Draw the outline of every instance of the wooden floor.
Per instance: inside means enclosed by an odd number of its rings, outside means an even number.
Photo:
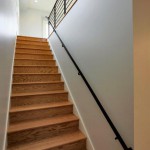
[[[15,57],[12,90],[11,101],[11,105],[9,113],[9,124],[7,136],[8,142],[7,150],[12,150],[86,150],[86,138],[79,129],[79,119],[73,113],[73,105],[68,99],[68,92],[64,90],[64,83],[61,79],[61,75],[58,71],[58,67],[56,65],[56,61],[54,60],[52,52],[48,43],[46,39],[22,36],[18,36],[17,41]]]

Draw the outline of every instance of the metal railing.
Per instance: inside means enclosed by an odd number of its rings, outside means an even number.
[[[97,96],[87,80],[85,76],[81,70],[80,69],[75,60],[72,56],[64,43],[60,37],[56,30],[56,28],[60,21],[60,19],[62,16],[59,10],[64,10],[63,13],[65,14],[67,13],[67,9],[70,7],[67,5],[68,1],[70,1],[70,4],[73,0],[58,0],[57,0],[52,11],[53,12],[51,12],[49,17],[47,17],[49,25],[50,25],[60,41],[62,45],[62,46],[75,66],[78,72],[78,76],[79,75],[81,76],[83,80],[93,97],[99,108],[103,114],[105,118],[109,124],[115,135],[116,135],[115,140],[118,140],[123,148],[125,150],[134,150],[130,147],[129,149],[127,146],[125,142],[116,128],[109,116],[105,110]],[[57,8],[59,5],[59,9]],[[62,7],[63,9],[60,8]],[[61,17],[56,17],[59,16]]]
[[[56,28],[62,20],[72,7],[75,3],[77,0],[57,0],[49,16],[49,19],[52,24],[54,28]]]

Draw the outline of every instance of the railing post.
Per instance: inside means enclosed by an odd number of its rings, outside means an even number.
[[[56,28],[56,4],[54,7],[54,28]]]
[[[66,14],[66,0],[64,0],[64,14]]]

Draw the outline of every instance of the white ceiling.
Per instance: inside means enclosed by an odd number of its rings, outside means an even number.
[[[23,10],[31,8],[31,9],[35,9],[45,11],[50,13],[56,1],[57,0],[37,0],[39,2],[36,3],[34,2],[35,0],[19,0],[20,4],[20,9]]]

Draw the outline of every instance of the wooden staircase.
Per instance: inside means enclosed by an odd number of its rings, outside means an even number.
[[[58,73],[58,68],[54,59],[48,43],[46,39],[29,37],[22,36],[18,36],[17,39],[13,79],[11,101],[11,105],[9,115],[9,124],[7,137],[8,139],[8,150],[86,150],[86,138],[79,130],[79,120],[73,113],[73,107],[72,103],[68,101],[68,92],[64,90],[64,82],[61,81],[61,75],[62,74]]]

